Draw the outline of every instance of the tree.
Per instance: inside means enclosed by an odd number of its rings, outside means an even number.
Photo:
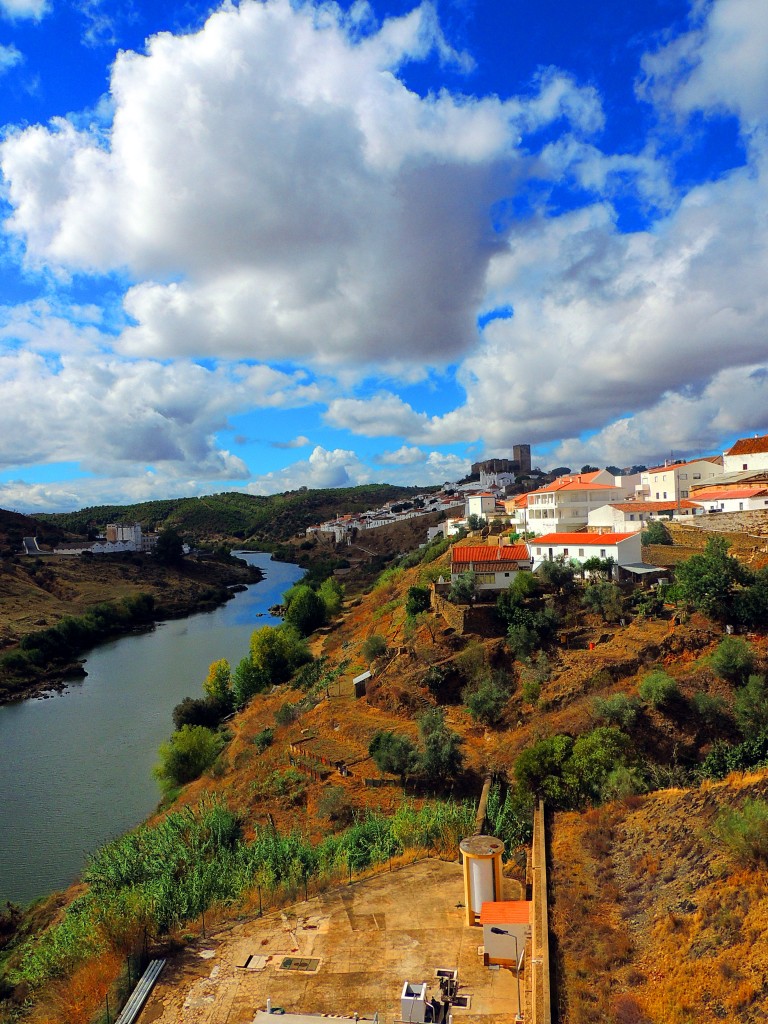
[[[672,539],[666,526],[659,520],[651,520],[641,532],[641,542],[643,546],[654,545],[672,545]]]
[[[588,463],[581,467],[580,473],[585,474],[599,471],[599,467],[592,465]]]
[[[173,708],[172,717],[175,729],[180,730],[186,725],[198,725],[210,728],[216,728],[230,709],[229,705],[224,705],[210,698],[198,698],[186,697]]]
[[[262,692],[269,687],[270,681],[263,670],[256,668],[249,655],[240,660],[232,675],[232,694],[235,707],[242,708],[257,693]]]
[[[743,683],[755,668],[756,654],[755,650],[746,640],[733,636],[726,636],[721,642],[711,657],[710,663],[717,675],[731,683],[736,684]]]
[[[604,698],[596,697],[593,702],[593,710],[595,715],[606,722],[620,727],[624,729],[631,729],[637,717],[639,709],[637,698],[633,698],[625,693],[617,693]]]
[[[604,580],[610,580],[613,574],[613,570],[616,563],[613,557],[601,558],[597,555],[585,560],[581,565],[581,571],[583,576],[586,572],[592,578],[600,578]]]
[[[486,519],[476,514],[471,514],[468,518],[468,525],[471,531],[480,529],[486,525]]]
[[[285,608],[285,621],[292,625],[302,636],[306,636],[324,624],[326,617],[326,607],[322,599],[310,586],[300,585],[292,588],[284,598],[288,598],[288,602]]]
[[[406,601],[406,614],[410,617],[414,617],[430,608],[430,591],[428,587],[415,586],[411,586],[408,591]]]
[[[553,807],[563,809],[570,807],[573,799],[572,780],[567,771],[573,746],[573,740],[568,735],[557,735],[539,740],[520,754],[514,766],[514,773],[518,786],[526,793],[535,798],[542,798]]]
[[[183,543],[181,538],[177,532],[171,528],[167,528],[159,533],[154,551],[154,555],[158,562],[165,565],[175,565],[180,563],[183,559]]]
[[[415,771],[419,761],[418,751],[414,743],[406,736],[389,731],[379,730],[374,735],[369,745],[369,753],[377,767],[382,771],[400,776],[401,786],[405,786],[407,777]]]
[[[203,684],[203,688],[208,697],[222,705],[231,705],[232,700],[231,677],[230,665],[227,659],[220,659],[210,664],[207,677]]]
[[[589,584],[584,593],[581,604],[589,611],[601,615],[604,621],[614,621],[620,618],[623,609],[621,591],[615,583],[606,581]]]
[[[365,660],[369,663],[380,657],[386,652],[387,648],[386,640],[381,635],[373,634],[365,640],[362,646],[362,653]]]
[[[184,784],[197,778],[216,760],[223,746],[224,740],[210,729],[200,726],[186,725],[159,747],[160,761],[152,771],[165,790]]]
[[[461,741],[460,736],[446,725],[442,709],[436,708],[422,714],[418,719],[419,733],[424,748],[420,761],[421,772],[428,781],[434,783],[453,779],[460,773],[464,759],[459,748]]]
[[[559,596],[563,597],[572,593],[575,589],[575,571],[573,566],[565,562],[564,558],[561,556],[555,559],[542,562],[538,570],[539,577]]]
[[[278,627],[265,626],[253,632],[250,641],[251,660],[255,668],[262,673],[273,684],[285,682],[300,665],[312,659],[305,642],[291,624],[284,624]]]
[[[645,675],[638,687],[638,691],[642,700],[653,707],[658,709],[671,704],[681,696],[676,681],[662,670],[655,670]]]
[[[629,746],[629,738],[618,729],[610,726],[601,726],[581,736],[575,741],[567,771],[571,777],[571,788],[578,802],[599,802],[603,797],[603,787],[610,774],[619,767],[624,767]]]
[[[504,678],[498,674],[488,675],[475,686],[464,691],[464,701],[472,717],[477,721],[485,725],[494,726],[501,720],[510,695],[509,687]]]
[[[703,555],[695,555],[678,565],[676,571],[676,591],[680,599],[715,620],[726,621],[734,612],[734,595],[738,585],[752,583],[753,574],[735,558],[728,554],[728,543],[724,538],[717,536],[708,538]]]
[[[476,578],[474,572],[469,571],[458,574],[456,578],[452,583],[448,595],[448,600],[454,603],[461,604],[470,604],[476,593]]]
[[[751,674],[745,686],[736,695],[734,705],[734,712],[737,724],[745,738],[752,739],[768,728],[768,689],[764,675]]]
[[[326,618],[328,619],[338,615],[341,610],[344,592],[344,588],[334,577],[330,577],[323,581],[318,590],[318,594],[325,607]]]

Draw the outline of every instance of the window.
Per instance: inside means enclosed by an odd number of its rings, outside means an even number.
[[[667,498],[667,491],[663,492],[663,497],[666,501]]]
[[[681,498],[688,498],[689,494],[689,490],[681,490]]]
[[[632,521],[635,521],[635,516],[634,514],[630,514],[629,518],[631,522]]]
[[[509,577],[510,573],[509,572],[505,572],[504,575],[505,577]]]
[[[566,557],[569,555],[569,550],[568,548],[564,548],[563,551],[563,556]]]
[[[600,549],[600,557],[604,559],[605,557],[606,559],[606,549]]]
[[[579,558],[584,556],[584,548],[579,548],[578,551]],[[768,502],[765,503],[768,504]]]
[[[696,480],[701,479],[701,473],[694,473],[693,475],[693,479]]]
[[[743,464],[742,466],[742,470],[747,470],[748,468],[748,464]]]
[[[536,553],[539,555],[541,555],[542,551],[541,547],[537,547],[536,549]]]
[[[659,492],[656,492],[655,497],[658,501],[660,494],[659,496]]]
[[[679,480],[687,480],[687,473],[680,473],[679,476]]]

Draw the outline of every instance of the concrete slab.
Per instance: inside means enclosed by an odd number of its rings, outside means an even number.
[[[488,970],[477,952],[483,929],[464,924],[462,871],[458,863],[426,860],[328,892],[284,911],[238,923],[206,940],[206,949],[215,949],[213,960],[201,961],[198,955],[187,955],[171,961],[139,1020],[142,1024],[251,1024],[268,1002],[286,1011],[286,1017],[272,1013],[269,1020],[277,1024],[317,1024],[317,1015],[372,1019],[377,1012],[380,1024],[392,1024],[400,1019],[400,995],[404,981],[427,982],[429,995],[439,996],[436,968],[458,968],[459,996],[469,996],[470,1006],[455,1011],[454,1024],[508,1024],[518,1011],[518,984],[512,969]],[[320,959],[318,969],[310,974],[280,969],[285,956]],[[259,970],[243,970],[244,953],[263,957]],[[521,896],[518,884],[505,879],[504,899],[517,899]],[[311,1021],[290,1021],[287,1013],[315,1018]]]

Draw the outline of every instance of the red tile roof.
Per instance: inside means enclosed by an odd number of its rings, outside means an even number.
[[[532,546],[561,546],[565,545],[572,546],[586,546],[613,545],[632,537],[640,536],[637,532],[623,533],[604,532],[600,533],[553,533],[533,538],[530,542]]]
[[[529,561],[530,557],[527,546],[523,543],[513,545],[454,545],[451,554],[453,563],[466,564],[477,562],[506,562]]]
[[[500,901],[498,902],[483,902],[479,919],[481,925],[530,924],[531,906],[531,901]]]
[[[610,507],[631,512],[652,511],[665,511],[678,509],[678,501],[625,501],[623,502],[609,503]],[[696,508],[700,507],[697,503],[683,498],[679,503],[679,507],[684,508]]]
[[[731,448],[726,453],[725,455],[734,456],[763,453],[768,452],[768,435],[758,436],[759,437],[746,438],[737,440]]]
[[[696,496],[699,501],[703,501],[750,498],[768,494],[768,490],[764,487],[738,488],[714,488],[707,490],[697,491]]]
[[[710,457],[703,457],[685,462],[681,462],[668,465],[664,465],[646,470],[647,473],[656,473],[675,470],[701,462],[708,462],[722,467],[722,458],[718,456],[712,456]]]
[[[557,492],[565,490],[618,490],[617,485],[590,482],[583,476],[580,475],[575,477],[565,477],[559,478],[550,484],[528,493],[530,495]]]

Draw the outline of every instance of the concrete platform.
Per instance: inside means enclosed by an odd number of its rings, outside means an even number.
[[[459,996],[469,997],[468,1009],[454,1008],[454,1024],[509,1024],[518,1012],[518,983],[511,968],[487,969],[477,948],[482,946],[482,928],[465,926],[462,870],[458,863],[428,860],[393,871],[383,873],[272,914],[233,925],[170,961],[138,1024],[252,1024],[270,999],[272,1007],[301,1016],[303,1024],[316,1015],[372,1019],[376,1013],[381,1024],[400,1021],[400,996],[404,982],[427,982],[429,995],[438,995],[437,968],[458,968]],[[519,884],[505,879],[503,899],[520,899]],[[283,969],[284,958],[306,958],[320,963],[299,964],[299,970]],[[281,1015],[271,1013],[269,1020],[280,1024]],[[520,988],[524,993],[524,975],[521,971]]]

